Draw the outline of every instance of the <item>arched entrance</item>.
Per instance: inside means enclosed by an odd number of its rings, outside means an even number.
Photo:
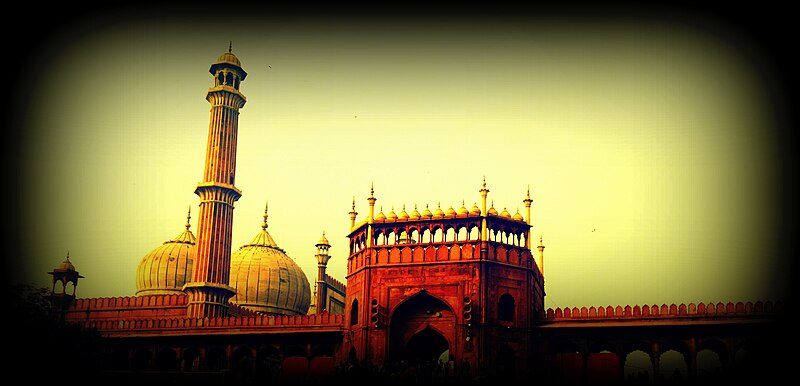
[[[403,362],[408,363],[424,361],[434,362],[441,359],[445,362],[450,360],[451,343],[455,337],[455,315],[451,308],[443,301],[431,295],[424,290],[399,305],[391,315],[389,358],[391,362],[398,363]]]
[[[408,341],[406,347],[406,359],[413,363],[417,363],[437,361],[444,356],[449,356],[449,345],[446,339],[439,333],[428,327],[427,327],[411,337]],[[448,357],[445,361],[449,360]]]

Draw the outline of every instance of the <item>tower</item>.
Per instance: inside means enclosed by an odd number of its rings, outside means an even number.
[[[488,188],[484,179],[480,192],[481,205],[467,210],[464,200],[458,211],[451,206],[443,212],[440,202],[433,213],[427,208],[422,212],[383,215],[383,210],[373,217],[374,190],[370,189],[370,214],[368,221],[357,224],[350,232],[350,253],[347,259],[347,298],[345,327],[346,331],[342,354],[354,359],[380,363],[418,363],[426,361],[451,361],[469,366],[472,375],[484,372],[491,375],[522,375],[534,349],[532,328],[544,306],[544,281],[530,250],[528,238],[531,226],[519,211],[512,216],[505,208],[500,214],[492,207],[487,209]]]
[[[229,48],[228,52],[222,54],[208,71],[214,76],[214,86],[207,91],[206,99],[211,105],[207,148],[203,181],[197,185],[195,192],[200,198],[197,239],[197,253],[193,269],[192,281],[184,285],[183,289],[188,295],[188,305],[187,316],[196,318],[222,316],[227,315],[228,301],[236,293],[229,285],[232,229],[234,202],[240,198],[241,192],[234,186],[235,176],[238,123],[239,110],[245,105],[246,99],[239,89],[247,74],[241,67],[241,63]]]
[[[316,307],[316,313],[321,313],[322,311],[327,309],[326,301],[327,297],[326,270],[327,263],[330,259],[329,250],[331,246],[323,231],[322,236],[315,246],[317,247],[317,252],[315,256],[318,263],[318,273],[316,281],[316,297],[315,301]]]

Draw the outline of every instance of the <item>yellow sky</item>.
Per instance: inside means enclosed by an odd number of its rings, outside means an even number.
[[[314,245],[324,230],[332,245],[328,273],[344,281],[350,206],[354,195],[359,219],[366,217],[370,183],[374,183],[378,209],[444,208],[477,203],[483,176],[497,210],[524,211],[525,190],[531,186],[533,234],[545,240],[547,307],[766,300],[782,295],[785,285],[774,236],[777,224],[774,121],[760,74],[738,45],[684,24],[642,20],[487,18],[319,18],[254,16],[236,19],[121,19],[60,38],[48,52],[48,61],[33,88],[35,110],[22,118],[27,124],[22,149],[22,240],[29,254],[19,277],[49,286],[48,272],[68,253],[83,276],[77,291],[81,297],[134,295],[136,266],[143,255],[181,232],[189,206],[197,213],[198,197],[192,193],[202,176],[209,112],[204,92],[214,83],[207,69],[230,43],[249,75],[240,88],[248,100],[240,115],[236,186],[244,193],[235,208],[233,246],[247,244],[260,228],[264,204],[269,199],[269,230],[273,237],[313,280],[316,270]]]

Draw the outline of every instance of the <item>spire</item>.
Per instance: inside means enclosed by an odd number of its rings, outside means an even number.
[[[268,226],[267,222],[268,216],[268,199],[265,206],[264,216],[263,214],[263,216],[262,229],[266,230]]]
[[[188,210],[186,223],[185,226],[186,230],[190,230],[191,224],[190,225],[191,213],[191,205],[190,205]]]

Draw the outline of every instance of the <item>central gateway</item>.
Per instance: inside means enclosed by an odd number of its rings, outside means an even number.
[[[450,207],[444,212],[439,205],[432,213],[427,206],[421,214],[416,208],[410,215],[406,211],[375,214],[374,190],[370,191],[368,216],[362,223],[355,224],[355,207],[351,213],[350,248],[348,262],[345,337],[341,352],[352,361],[393,366],[424,366],[435,364],[460,372],[516,375],[535,354],[532,344],[531,328],[544,314],[543,246],[539,245],[539,264],[534,261],[530,247],[530,193],[524,199],[526,218],[518,212],[513,216],[505,209],[499,213],[493,206],[487,209],[488,190],[484,181],[481,193],[481,209],[475,204],[471,209]]]

